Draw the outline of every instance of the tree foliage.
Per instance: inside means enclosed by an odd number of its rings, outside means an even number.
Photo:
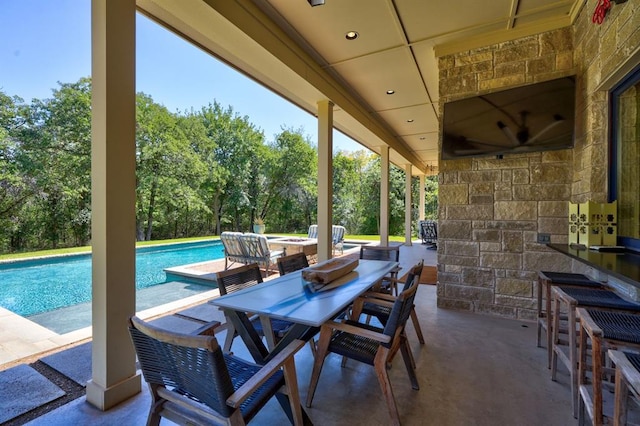
[[[316,223],[317,201],[317,149],[302,129],[284,128],[270,141],[266,141],[263,132],[246,117],[214,101],[199,110],[171,112],[147,94],[139,93],[137,97],[136,150],[136,236],[138,240],[160,239],[221,234],[224,230],[250,231],[256,219],[266,223],[268,232],[305,233],[310,224]],[[34,99],[28,105],[20,98],[0,91],[0,253],[90,244],[91,195],[91,80],[83,78],[74,83],[60,83],[49,99]],[[380,176],[380,158],[364,149],[356,152],[335,152],[333,163],[333,223],[345,226],[350,234],[379,234]],[[404,235],[405,172],[392,165],[390,176],[390,234]],[[427,178],[427,218],[437,216],[437,180]],[[414,215],[417,219],[418,183],[415,178],[412,185]]]

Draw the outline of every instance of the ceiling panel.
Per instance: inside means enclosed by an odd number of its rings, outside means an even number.
[[[323,6],[311,7],[305,0],[269,0],[269,2],[324,59],[328,63],[332,64],[371,53],[403,45],[404,41],[398,26],[394,24],[394,18],[388,0],[328,0]],[[352,41],[346,40],[345,35],[349,31],[356,31],[360,34],[357,39]]]
[[[419,72],[408,48],[401,48],[386,51],[378,54],[363,57],[342,63],[334,67],[335,71],[339,73],[349,84],[359,92],[374,110],[380,110],[391,109],[409,105],[423,104],[427,99],[426,90],[423,86]],[[387,95],[386,90],[395,90],[394,95]],[[381,63],[393,64],[393,66],[381,67]]]
[[[488,24],[499,22],[504,28],[510,14],[512,0],[493,0],[489,1],[467,0],[458,0],[445,3],[428,1],[402,0],[395,0],[398,11],[406,30],[409,40],[414,41],[423,40],[457,32],[464,29],[479,27],[481,28]]]
[[[377,113],[380,117],[391,124],[395,132],[401,136],[415,135],[417,134],[431,132],[438,129],[438,119],[435,114],[431,104],[423,105],[413,106],[391,110],[381,111]],[[411,123],[407,120],[413,120]]]

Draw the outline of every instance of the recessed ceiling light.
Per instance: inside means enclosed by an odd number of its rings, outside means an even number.
[[[395,90],[388,90],[387,89],[386,94],[391,95],[395,93]]]
[[[414,119],[408,119],[407,122],[410,123],[414,122]]]
[[[345,34],[345,38],[348,40],[355,40],[359,36],[358,32],[354,31],[349,31]]]

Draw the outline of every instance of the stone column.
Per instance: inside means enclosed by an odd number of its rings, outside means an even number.
[[[93,332],[92,355],[92,379],[87,383],[86,392],[87,401],[101,410],[105,410],[141,391],[141,380],[135,369],[135,352],[128,333],[128,318],[135,313],[135,122],[135,32],[136,2],[129,0],[92,0],[92,293],[92,318]]]

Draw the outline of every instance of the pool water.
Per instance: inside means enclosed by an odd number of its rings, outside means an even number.
[[[0,264],[0,306],[22,316],[27,316],[91,301],[91,254],[86,254],[22,261]],[[136,288],[141,289],[165,283],[167,279],[163,269],[171,267],[224,258],[223,247],[219,239],[199,242],[170,244],[159,246],[138,248],[136,252]]]

